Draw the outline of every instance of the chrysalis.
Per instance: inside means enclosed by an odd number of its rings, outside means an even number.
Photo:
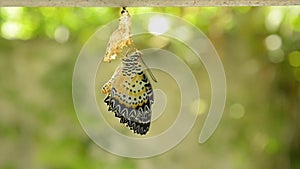
[[[114,31],[110,37],[106,51],[104,59],[104,62],[109,62],[113,59],[115,59],[117,55],[119,55],[124,47],[128,47],[133,43],[132,39],[130,35],[130,29],[131,25],[130,20],[130,16],[128,12],[125,7],[123,7],[121,12],[121,16],[119,20],[119,25],[117,29],[117,30]]]

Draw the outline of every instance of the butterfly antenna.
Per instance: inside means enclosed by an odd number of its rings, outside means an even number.
[[[155,77],[152,73],[151,71],[147,66],[141,57],[140,58],[143,64],[146,68],[146,69],[154,82],[158,82],[157,81]]]

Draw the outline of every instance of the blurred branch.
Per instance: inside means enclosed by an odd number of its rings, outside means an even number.
[[[179,0],[134,0],[77,0],[21,0],[0,0],[0,6],[108,6],[112,7],[129,6],[259,6],[282,5],[300,5],[300,0],[266,0],[262,1],[258,0]]]

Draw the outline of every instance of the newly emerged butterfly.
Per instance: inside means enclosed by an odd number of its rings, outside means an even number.
[[[131,25],[130,20],[130,16],[128,12],[124,6],[121,12],[121,16],[119,20],[119,25],[117,29],[117,30],[114,31],[110,37],[106,51],[104,59],[104,62],[110,62],[113,58],[114,60],[119,53],[120,55],[120,53],[124,47],[127,47],[133,44],[133,41],[130,35],[130,29]]]
[[[102,93],[107,95],[104,101],[108,106],[108,110],[114,112],[116,117],[120,118],[120,123],[124,123],[132,130],[136,133],[142,135],[146,134],[149,130],[151,119],[151,107],[154,102],[153,90],[149,80],[146,75],[143,69],[143,65],[145,65],[141,57],[141,52],[137,51],[130,55],[129,55],[122,59],[122,64],[121,62],[111,79],[102,87]],[[156,83],[156,80],[150,71],[149,72],[151,77]]]

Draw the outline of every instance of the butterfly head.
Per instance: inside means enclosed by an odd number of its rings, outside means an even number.
[[[139,60],[137,59],[141,58],[141,52],[134,52],[133,54],[129,55],[129,59],[130,58],[133,60]]]
[[[130,61],[134,62],[139,60],[141,58],[142,54],[140,51],[135,51],[134,53],[128,54],[127,54],[125,58],[121,59],[124,61],[127,60],[125,61]]]

